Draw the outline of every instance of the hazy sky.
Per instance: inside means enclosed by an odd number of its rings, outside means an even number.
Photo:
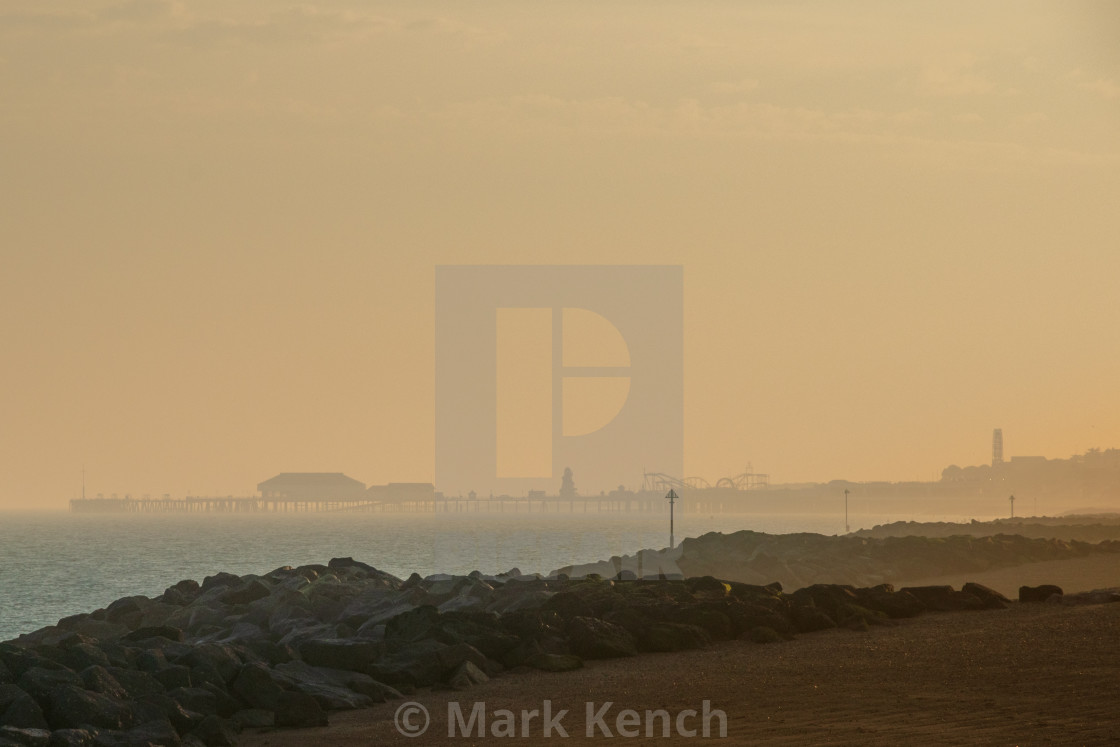
[[[929,479],[947,465],[987,462],[992,428],[1003,427],[1008,454],[1060,456],[1120,442],[1120,3],[1103,2],[346,2],[4,1],[0,13],[0,506],[60,507],[78,492],[84,463],[90,492],[244,494],[278,471],[343,471],[368,483],[433,479],[433,277],[436,264],[678,263],[685,268],[685,471],[714,480],[752,465],[776,481]]]

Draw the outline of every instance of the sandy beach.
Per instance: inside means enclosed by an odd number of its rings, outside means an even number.
[[[601,730],[586,738],[586,703],[614,703],[604,721],[618,739],[615,718],[621,709],[664,709],[674,716],[687,709],[701,710],[704,699],[727,714],[727,737],[713,740],[726,744],[828,745],[962,744],[1007,745],[1042,744],[1100,744],[1120,741],[1120,604],[1083,607],[1017,604],[1006,610],[931,614],[862,632],[835,630],[799,636],[796,640],[764,645],[735,640],[695,652],[645,655],[631,659],[589,662],[585,669],[572,673],[510,672],[465,692],[421,691],[410,697],[431,712],[431,726],[419,739],[400,736],[392,720],[401,702],[386,703],[367,710],[333,714],[330,728],[245,733],[241,743],[249,747],[404,745],[449,743],[482,744],[497,740],[448,736],[448,701],[458,701],[466,716],[475,702],[485,702],[487,711],[539,709],[547,698],[554,712],[570,710],[562,723],[574,744],[605,739]],[[530,723],[529,737],[515,740],[528,745],[556,744],[557,734],[545,739],[539,718]],[[655,722],[656,740],[639,735],[633,742],[692,743],[672,728],[670,739],[660,738],[661,721]],[[684,721],[686,726],[700,727],[699,717]],[[719,719],[712,719],[713,737],[718,733]]]

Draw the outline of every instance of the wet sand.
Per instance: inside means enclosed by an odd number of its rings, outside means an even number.
[[[685,709],[700,709],[705,698],[728,715],[727,738],[704,740],[726,744],[823,745],[995,745],[1120,743],[1120,604],[1080,607],[1015,604],[1010,610],[931,614],[865,632],[833,630],[799,636],[796,640],[762,645],[737,640],[698,651],[589,663],[585,669],[570,673],[510,672],[462,693],[421,691],[411,697],[431,711],[431,727],[422,737],[400,737],[392,719],[401,702],[383,704],[367,710],[332,714],[332,726],[322,729],[267,731],[242,737],[241,744],[256,747],[482,744],[507,741],[531,745],[601,742],[603,734],[587,740],[585,702],[615,702],[604,721],[618,740],[615,719],[621,709],[664,709],[675,715]],[[562,722],[571,739],[543,738],[540,718],[532,721],[529,739],[448,738],[447,701],[459,700],[466,715],[475,701],[484,701],[491,715],[498,709],[540,709],[545,698],[552,700],[553,710],[570,709]],[[680,737],[671,725],[672,738],[648,738],[620,739],[629,743],[689,744],[699,739]],[[699,726],[698,718],[684,721],[685,728]]]

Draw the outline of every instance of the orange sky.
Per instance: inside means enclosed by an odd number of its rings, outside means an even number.
[[[6,0],[0,14],[0,507],[60,508],[79,491],[83,463],[91,493],[247,494],[276,471],[343,471],[368,483],[433,479],[433,277],[436,264],[680,264],[685,268],[685,471],[714,480],[752,464],[776,481],[931,479],[946,465],[987,461],[992,427],[1004,428],[1007,454],[1065,457],[1094,446],[1120,446],[1120,209],[1120,7],[1113,3],[677,2],[468,3],[56,2]]]

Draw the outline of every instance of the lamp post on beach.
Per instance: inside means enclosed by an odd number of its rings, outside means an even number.
[[[850,534],[850,530],[848,514],[848,497],[850,492],[849,488],[844,490],[845,506],[845,532]]]
[[[1015,496],[1011,495],[1009,499],[1010,505],[1010,518],[1014,520],[1014,508]]]
[[[666,497],[670,504],[670,538],[669,549],[674,549],[674,505],[677,498],[678,497],[672,489],[671,489]]]

